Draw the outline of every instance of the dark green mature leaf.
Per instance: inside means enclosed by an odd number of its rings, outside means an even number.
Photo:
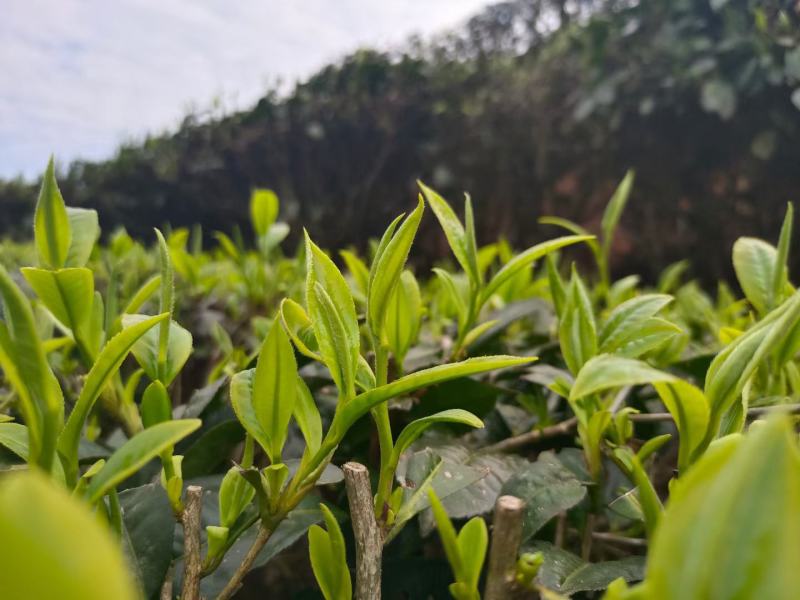
[[[444,459],[443,469],[446,474],[451,472],[451,465],[467,466],[485,474],[468,486],[463,487],[441,498],[451,518],[465,518],[488,513],[492,510],[504,484],[515,473],[525,468],[529,461],[514,455],[475,453],[461,445],[450,444],[439,446],[433,446],[430,450]],[[421,516],[420,525],[423,532],[428,531],[432,523],[430,513],[426,512]]]
[[[113,453],[101,470],[92,479],[87,489],[87,495],[90,502],[96,502],[117,485],[142,467],[150,460],[200,427],[201,423],[200,419],[186,419],[188,420],[171,421],[158,424],[137,434],[129,440]]]
[[[175,519],[165,490],[159,484],[154,483],[126,490],[119,494],[125,532],[124,545],[129,565],[138,580],[146,598],[157,597],[172,559],[172,547],[175,529]]]
[[[432,449],[428,448],[409,455],[401,461],[396,471],[398,481],[403,490],[403,498],[392,529],[387,536],[387,544],[412,517],[430,506],[428,489],[432,488],[439,498],[445,498],[486,477],[489,473],[487,469],[446,461]]]
[[[615,579],[622,578],[628,582],[635,582],[643,579],[645,572],[645,557],[633,556],[620,560],[595,563],[586,562],[573,553],[543,541],[536,541],[523,548],[527,552],[542,552],[544,560],[536,579],[540,584],[559,593],[571,595],[583,591],[603,590]]]
[[[540,454],[536,462],[529,464],[506,481],[502,488],[501,494],[515,496],[525,501],[525,516],[523,522],[522,541],[530,538],[554,516],[571,508],[580,502],[586,495],[586,488],[569,469],[565,467],[550,451]]]
[[[244,439],[245,433],[240,423],[235,419],[229,419],[210,427],[200,433],[198,438],[185,452],[181,468],[184,479],[188,479],[208,475],[216,471],[219,467],[229,465],[233,452]]]
[[[0,481],[0,540],[0,575],[3,598],[14,599],[105,600],[137,600],[139,596],[116,540],[86,505],[68,494],[65,489],[34,470],[3,477]]]
[[[34,235],[40,261],[44,267],[55,269],[63,267],[67,259],[71,241],[71,228],[64,201],[55,178],[54,161],[51,157],[45,172],[36,206],[34,220]]]
[[[585,364],[578,374],[570,391],[570,400],[574,401],[588,395],[614,388],[660,382],[671,382],[677,380],[673,375],[653,368],[642,361],[604,354],[595,357]]]
[[[796,542],[800,537],[800,455],[794,430],[789,418],[782,415],[761,423],[745,436],[734,435],[723,438],[709,448],[705,454],[673,488],[671,497],[650,549],[647,566],[646,597],[655,600],[675,600],[689,598],[790,598],[800,586],[800,548]]]

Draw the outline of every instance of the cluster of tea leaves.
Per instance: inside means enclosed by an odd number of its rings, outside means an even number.
[[[459,553],[453,521],[486,548],[486,527],[498,495],[515,495],[525,502],[521,554],[538,558],[521,586],[548,597],[661,598],[790,598],[800,586],[800,456],[791,416],[800,387],[800,298],[786,272],[794,219],[790,205],[776,243],[741,237],[731,251],[739,286],[720,283],[712,295],[691,279],[690,261],[672,264],[653,285],[634,275],[613,278],[611,244],[634,180],[627,175],[606,207],[599,232],[550,216],[554,238],[520,251],[503,240],[479,245],[468,196],[461,219],[452,205],[422,183],[418,202],[360,255],[354,248],[327,253],[314,244],[311,231],[293,248],[274,193],[259,189],[251,195],[252,235],[165,229],[146,244],[116,230],[101,245],[97,213],[65,205],[50,165],[37,204],[32,244],[5,243],[0,250],[0,370],[0,578],[11,597],[118,598],[180,596],[185,554],[185,489],[202,485],[202,597],[227,597],[250,548],[258,552],[248,569],[263,567],[308,534],[315,583],[283,583],[277,594],[318,587],[327,599],[349,599],[355,556],[340,465],[355,459],[372,471],[375,511],[384,540],[383,578],[386,597],[440,597],[450,591],[456,598],[479,598],[484,562]],[[413,270],[413,239],[421,218],[437,218],[453,256],[428,273]]]

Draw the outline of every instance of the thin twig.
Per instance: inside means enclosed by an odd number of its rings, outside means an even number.
[[[239,588],[242,581],[251,568],[261,550],[270,538],[271,531],[260,524],[257,536],[237,570],[217,597],[217,600],[227,600],[233,596]]]
[[[381,570],[383,538],[375,516],[374,505],[368,470],[363,464],[348,461],[342,468],[344,475],[356,545],[356,579],[355,600],[381,600]]]
[[[541,440],[568,434],[577,426],[577,418],[573,417],[560,423],[508,438],[495,444],[482,449],[482,452],[506,452]]]
[[[165,575],[165,577],[160,592],[159,600],[172,600],[173,596],[173,573],[174,565],[171,563]]]
[[[639,538],[634,538],[622,536],[610,533],[600,532],[592,532],[592,538],[605,542],[612,543],[640,548],[644,548],[647,547],[647,540]]]
[[[514,436],[482,449],[481,452],[505,452],[550,438],[569,434],[577,425],[577,417],[572,417],[560,423]],[[749,419],[757,418],[773,412],[783,412],[791,414],[800,414],[800,403],[749,408],[747,415]],[[644,423],[651,422],[667,422],[675,420],[670,413],[636,413],[629,416],[631,421]]]
[[[586,518],[585,526],[583,532],[581,547],[581,558],[585,561],[589,561],[591,556],[592,544],[594,537],[594,529],[596,517],[594,513],[589,513]]]
[[[181,596],[181,600],[199,600],[200,576],[202,569],[200,529],[201,525],[202,490],[200,486],[191,485],[187,487],[184,508],[181,514],[181,521],[184,532],[184,572]]]
[[[495,507],[486,587],[484,596],[485,600],[505,600],[512,598],[515,592],[515,581],[516,563],[521,539],[524,508],[524,502],[516,497],[507,495],[498,497]]]

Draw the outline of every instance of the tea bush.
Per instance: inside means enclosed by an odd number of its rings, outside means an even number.
[[[790,204],[776,245],[754,238],[739,238],[731,256],[744,298],[722,282],[713,296],[685,278],[688,262],[671,265],[652,289],[632,275],[614,281],[608,268],[611,242],[635,179],[629,172],[609,202],[597,235],[561,218],[540,220],[570,233],[517,252],[504,240],[479,247],[469,195],[461,218],[438,192],[421,183],[417,206],[393,220],[366,258],[348,250],[329,255],[315,244],[309,231],[296,251],[287,254],[277,195],[257,189],[250,199],[255,248],[218,232],[215,247],[203,250],[200,230],[157,231],[151,248],[118,231],[101,247],[97,213],[65,205],[50,162],[35,209],[33,245],[4,244],[1,264],[0,387],[0,578],[5,598],[231,598],[246,576],[307,535],[310,568],[325,599],[397,597],[512,598],[793,598],[800,585],[800,456],[793,416],[800,384],[800,296],[787,275],[794,214]],[[433,278],[413,273],[405,264],[428,206],[441,226],[455,261],[435,267]],[[581,273],[567,257],[588,249],[597,273]],[[289,597],[300,590],[284,584],[271,597]]]

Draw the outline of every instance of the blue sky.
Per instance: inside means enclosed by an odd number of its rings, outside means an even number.
[[[226,110],[249,107],[279,77],[286,85],[306,77],[328,61],[361,46],[388,48],[401,43],[410,33],[431,34],[459,23],[486,4],[488,0],[3,0],[0,21],[0,178],[21,174],[31,178],[41,171],[51,152],[62,165],[76,158],[101,159],[111,155],[118,143],[175,127],[189,108],[207,109],[215,98],[221,98]]]

